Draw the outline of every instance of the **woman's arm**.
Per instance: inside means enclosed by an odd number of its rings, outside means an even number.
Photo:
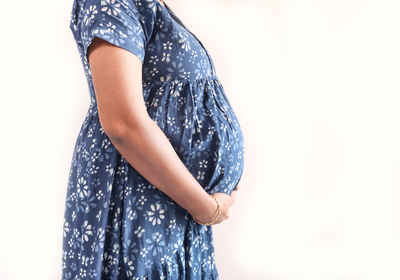
[[[144,102],[142,91],[142,63],[136,56],[125,50],[96,37],[91,44],[88,51],[88,55],[97,102],[100,122],[105,132],[120,153],[136,170],[152,184],[163,192],[200,221],[208,221],[216,209],[216,204],[213,198],[209,195],[192,175],[178,156],[164,133],[160,128],[148,115]]]

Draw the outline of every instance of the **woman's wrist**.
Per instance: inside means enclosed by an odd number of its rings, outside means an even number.
[[[206,225],[207,226],[215,224],[216,222],[219,218],[221,211],[220,204],[218,200],[214,195],[210,195],[215,201],[217,205],[217,209],[216,210],[214,215],[213,213],[213,217],[203,221],[198,219],[195,217],[192,218],[198,223],[202,225]]]
[[[217,213],[217,210],[218,206],[215,200],[211,195],[207,194],[206,198],[200,207],[198,207],[190,212],[191,215],[199,221],[204,223],[214,218]]]

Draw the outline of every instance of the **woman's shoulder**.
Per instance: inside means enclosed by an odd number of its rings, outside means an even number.
[[[81,45],[85,56],[88,47],[95,36],[102,38],[116,45],[126,49],[137,55],[143,61],[145,53],[145,48],[153,33],[156,20],[157,9],[160,9],[161,4],[156,0],[75,0],[72,11],[70,27],[73,32],[75,38]]]
[[[119,21],[123,22],[132,20],[141,22],[145,26],[151,27],[155,22],[157,11],[161,9],[161,4],[156,0],[73,0],[73,5],[71,13],[71,29],[74,25],[75,30],[88,25],[92,22],[97,21],[101,18],[106,19],[111,19],[111,21]]]
[[[130,8],[135,9],[139,11],[156,11],[158,6],[161,5],[157,0],[74,0],[74,8],[76,9],[80,8],[81,9],[87,7],[93,6],[98,7],[111,13],[116,12],[120,9]]]

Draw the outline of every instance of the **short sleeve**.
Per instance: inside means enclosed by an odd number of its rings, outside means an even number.
[[[140,3],[140,0],[126,1],[128,0],[82,0],[81,5],[80,21],[79,23],[80,33],[84,54],[87,58],[87,50],[89,45],[96,36],[110,43],[129,51],[138,57],[143,64],[146,46],[151,33],[154,21],[153,9],[146,9],[146,7],[138,6],[134,3]]]

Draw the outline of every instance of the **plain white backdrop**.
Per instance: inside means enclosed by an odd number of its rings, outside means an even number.
[[[396,0],[201,0],[165,0],[168,4],[202,41],[212,56],[219,76],[244,131],[246,148],[245,171],[230,219],[214,227],[217,265],[222,280],[400,280],[400,2]],[[76,46],[69,28],[72,0],[50,1],[1,1],[0,104],[1,137],[0,256],[0,279],[8,280],[61,279],[62,228],[67,180],[74,144],[89,104],[89,93]]]

